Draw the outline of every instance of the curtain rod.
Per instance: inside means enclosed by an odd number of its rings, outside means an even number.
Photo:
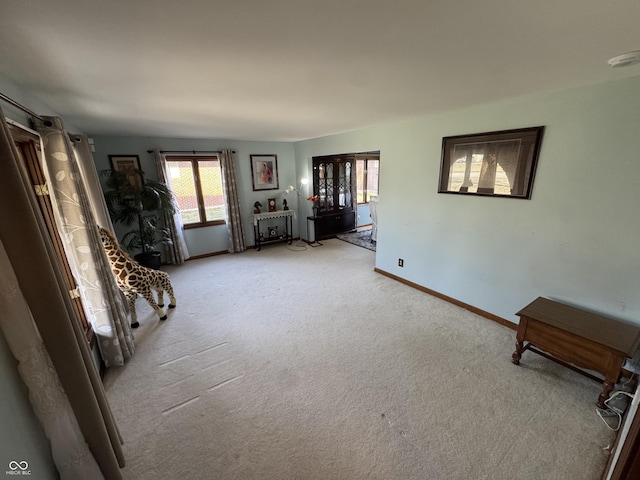
[[[35,113],[31,110],[14,100],[0,92],[0,99],[1,99],[17,108],[30,115],[38,119],[43,121],[43,118],[39,115]]]
[[[181,153],[186,154],[191,153],[195,155],[196,154],[214,154],[221,153],[221,151],[197,151],[193,150],[187,151],[165,151],[161,150],[158,152],[163,153]],[[151,153],[154,151],[152,150],[147,150],[147,153]],[[232,153],[236,154],[236,151],[232,149]]]

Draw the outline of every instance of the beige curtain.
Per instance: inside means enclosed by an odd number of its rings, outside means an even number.
[[[40,378],[52,375],[53,371],[41,363],[47,362],[44,352],[45,348],[75,416],[80,431],[104,478],[108,480],[121,479],[120,467],[125,465],[120,436],[108,404],[105,393],[61,274],[61,267],[52,246],[48,231],[42,219],[32,187],[18,157],[3,114],[0,109],[0,153],[3,169],[0,179],[0,204],[2,208],[2,220],[0,224],[0,240],[5,248],[3,253],[13,269],[10,280],[3,279],[3,287],[14,300],[19,299],[24,317],[27,308],[42,339],[43,348],[31,337],[25,340],[35,347],[27,352],[27,357],[34,355],[41,358],[33,364],[24,364],[38,379],[29,383],[31,401],[36,405],[44,401],[44,408],[35,405],[35,412],[46,416],[41,420],[46,431],[49,425],[62,431],[61,435],[49,435],[55,459],[64,458],[59,466],[61,476],[69,468],[86,468],[87,474],[65,474],[65,478],[101,478],[98,474],[89,473],[92,467],[86,463],[86,453],[82,448],[82,441],[73,435],[72,416],[59,396],[48,397],[50,390],[41,383]],[[14,339],[34,334],[35,329],[14,330],[29,320],[23,318],[2,324],[4,335],[16,347]],[[20,351],[16,356],[24,361],[24,352]]]
[[[219,156],[221,164],[222,179],[227,216],[227,222],[229,241],[229,252],[233,253],[245,251],[245,237],[242,224],[235,170],[233,160],[233,150],[222,150]]]
[[[80,289],[80,293],[87,315],[97,339],[102,359],[107,367],[121,366],[133,355],[135,348],[127,310],[120,291],[117,286],[106,255],[101,246],[101,242],[83,179],[76,157],[74,150],[59,118],[45,116],[43,120],[34,119],[34,127],[41,135],[44,151],[44,164],[51,199],[57,214],[55,218],[72,271]],[[85,171],[89,163],[85,160]]]
[[[184,236],[182,219],[177,202],[175,203],[178,210],[174,215],[164,215],[165,226],[170,230],[173,244],[165,247],[168,262],[172,264],[182,264],[190,257]],[[167,184],[171,190],[170,176],[167,173],[166,157],[157,148],[153,152],[157,170],[158,181]]]
[[[70,137],[76,161],[78,166],[84,183],[87,196],[94,218],[98,225],[103,227],[111,232],[115,232],[113,226],[102,191],[102,187],[99,179],[88,138],[87,136],[78,134],[71,134]]]

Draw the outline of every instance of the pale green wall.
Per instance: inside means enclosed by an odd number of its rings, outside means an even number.
[[[526,97],[295,143],[296,160],[299,171],[309,176],[312,156],[355,151],[381,150],[381,162],[378,246],[375,267],[517,323],[515,312],[538,296],[553,298],[640,324],[640,80],[640,76],[600,85]],[[437,194],[442,136],[545,125],[546,129],[531,200]],[[404,268],[398,267],[398,258],[404,258]]]
[[[295,172],[295,161],[293,144],[280,142],[258,142],[206,139],[93,136],[95,144],[94,158],[98,171],[110,168],[108,155],[139,155],[142,170],[148,178],[157,179],[157,173],[152,154],[146,152],[155,147],[162,150],[215,151],[228,148],[236,151],[234,158],[244,229],[247,245],[254,245],[252,216],[254,202],[260,201],[266,211],[266,199],[274,197],[278,199],[279,208],[281,208],[282,193],[287,186],[296,183]],[[185,230],[185,236],[190,255],[195,256],[219,252],[226,252],[228,248],[227,226],[217,226],[204,228]],[[254,192],[252,188],[250,154],[277,154],[279,189]],[[291,209],[297,209],[295,197],[287,196]],[[118,233],[126,231],[121,227],[117,227]],[[298,235],[297,228],[293,234]]]

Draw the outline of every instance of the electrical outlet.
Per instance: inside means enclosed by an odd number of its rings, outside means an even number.
[[[404,260],[400,258],[398,260],[398,265],[399,267],[403,267],[404,265]]]

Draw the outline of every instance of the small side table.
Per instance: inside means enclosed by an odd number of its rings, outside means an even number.
[[[542,355],[589,377],[603,383],[603,389],[596,402],[599,408],[606,408],[604,404],[621,375],[622,367],[626,359],[632,357],[640,344],[640,326],[633,325],[547,299],[539,297],[516,314],[521,317],[516,336],[516,349],[512,356],[512,363],[519,365],[523,352],[529,350]],[[600,379],[573,366],[601,373],[604,378]],[[537,347],[551,355],[547,355],[532,347]]]
[[[253,215],[254,235],[255,246],[257,247],[257,251],[260,251],[262,244],[284,241],[291,245],[293,237],[292,234],[292,220],[295,215],[294,210],[280,210],[282,211],[266,212]],[[284,218],[285,229],[284,234],[273,237],[268,237],[262,238],[260,230],[260,222],[264,220],[275,219],[278,218]]]

